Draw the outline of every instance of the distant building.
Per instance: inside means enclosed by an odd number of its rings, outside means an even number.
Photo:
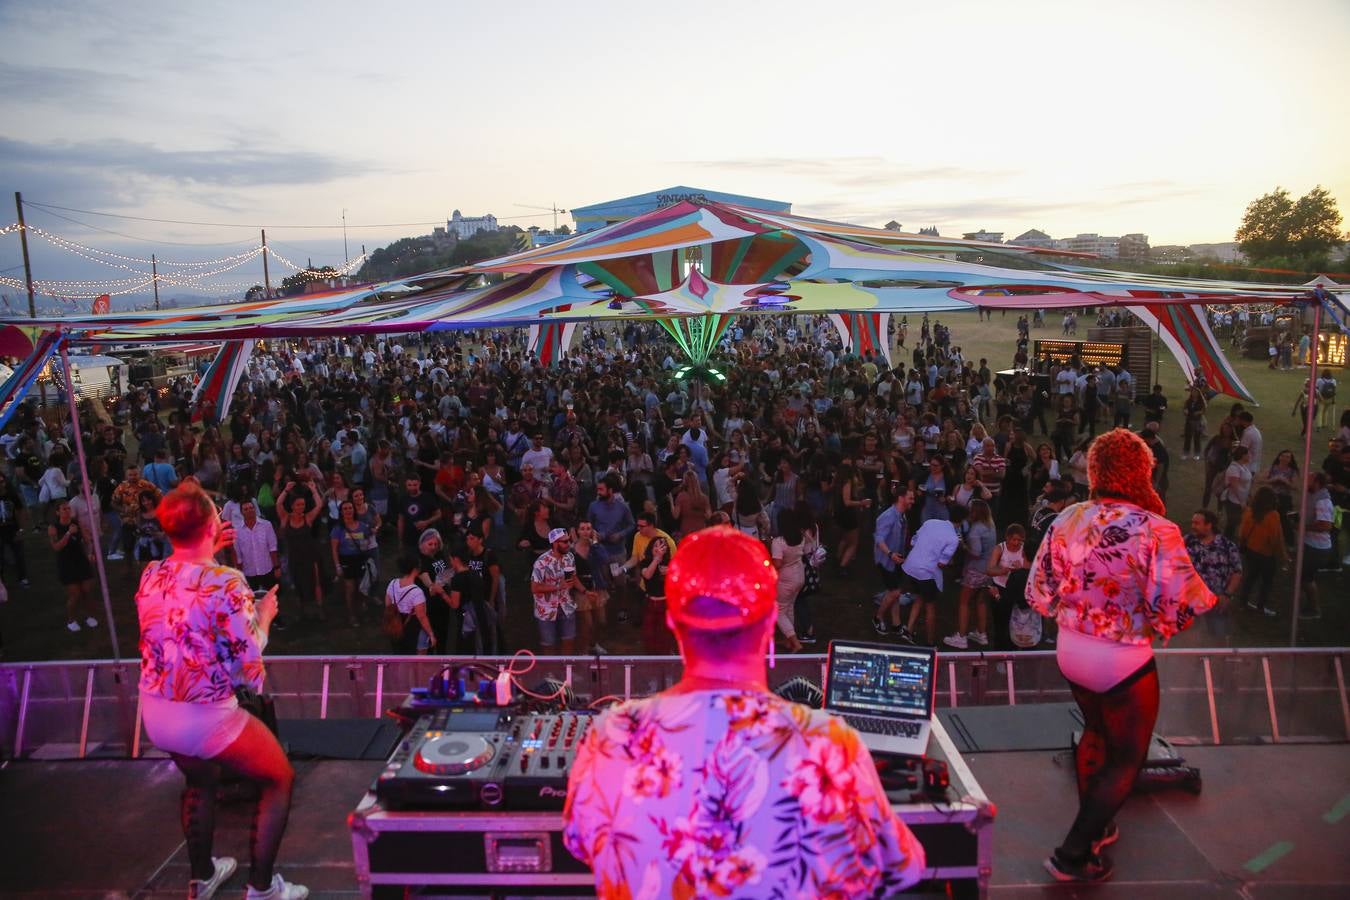
[[[1145,260],[1149,258],[1150,247],[1147,234],[1132,233],[1121,236],[1118,247],[1118,257],[1122,259]]]
[[[1238,248],[1238,242],[1193,244],[1188,247],[1193,257],[1198,258],[1202,257],[1213,259],[1225,263],[1242,263],[1246,261],[1245,257]]]
[[[978,241],[994,243],[1003,243],[1003,232],[990,232],[982,229],[978,231],[963,234],[964,240]]]
[[[1055,241],[1046,233],[1037,229],[1030,229],[1010,241],[1013,245],[1036,248],[1053,249]]]
[[[886,230],[899,232],[903,230],[902,224],[892,219],[885,224],[884,229]]]
[[[924,228],[919,229],[919,235],[934,237],[939,237],[940,235],[936,226],[931,226]]]
[[[456,208],[447,223],[446,230],[460,240],[470,238],[480,231],[495,232],[499,230],[498,222],[495,216],[491,214],[473,217],[466,217]]]
[[[454,233],[448,232],[446,228],[438,226],[433,228],[431,239],[433,245],[440,247],[452,243],[458,237]]]
[[[1074,237],[1055,241],[1055,248],[1092,254],[1105,258],[1118,258],[1120,254],[1120,237],[1104,236],[1094,233],[1080,233]]]
[[[699,203],[716,202],[738,205],[769,212],[791,213],[791,204],[786,202],[731,194],[685,186],[676,186],[666,189],[571,209],[577,232],[587,232],[684,201]]]

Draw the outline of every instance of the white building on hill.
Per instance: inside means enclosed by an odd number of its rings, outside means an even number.
[[[462,240],[473,236],[480,231],[495,232],[499,230],[498,221],[494,215],[488,214],[481,216],[465,217],[456,208],[447,222],[446,230]]]

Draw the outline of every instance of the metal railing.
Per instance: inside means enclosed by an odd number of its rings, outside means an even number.
[[[1347,702],[1345,670],[1350,648],[1207,648],[1156,651],[1163,696],[1157,731],[1175,742],[1212,744],[1350,741],[1350,706]],[[141,729],[136,664],[99,661],[17,663],[0,666],[0,752],[13,757],[36,753],[46,758],[138,757],[149,747]],[[411,656],[310,656],[267,659],[267,690],[274,698],[280,719],[376,718],[403,701],[411,687],[426,684],[444,665],[464,665],[467,660]],[[1073,700],[1051,650],[1013,653],[940,653],[937,691],[939,707],[1032,704]],[[569,683],[581,700],[650,695],[676,683],[683,667],[677,657],[606,656],[602,657],[540,657],[521,681],[527,688],[548,677]],[[782,656],[769,676],[772,687],[798,676],[822,684],[824,656]],[[485,658],[472,661],[495,668],[507,664],[507,659]]]

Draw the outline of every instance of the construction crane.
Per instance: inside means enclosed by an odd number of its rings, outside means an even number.
[[[558,223],[557,218],[560,213],[565,214],[568,210],[557,208],[556,203],[552,203],[550,207],[546,207],[520,204],[512,204],[519,208],[525,208],[539,210],[552,213],[553,217],[553,232],[557,233]]]

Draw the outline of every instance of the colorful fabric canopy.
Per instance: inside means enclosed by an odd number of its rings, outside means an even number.
[[[1211,303],[1285,303],[1307,295],[1307,286],[1182,279],[1106,270],[1087,265],[1084,254],[903,233],[733,205],[684,201],[619,223],[505,257],[390,282],[304,296],[155,312],[144,311],[46,319],[0,318],[0,324],[57,329],[79,343],[262,339],[346,332],[388,333],[648,318],[658,320],[694,355],[706,354],[733,314],[830,313],[854,317],[848,335],[863,334],[864,324],[886,314],[936,312],[983,306],[1023,309],[1116,305],[1153,311]],[[1199,367],[1214,384],[1245,390],[1216,363],[1223,355],[1195,324],[1204,318],[1192,312],[1157,316],[1183,366]]]

